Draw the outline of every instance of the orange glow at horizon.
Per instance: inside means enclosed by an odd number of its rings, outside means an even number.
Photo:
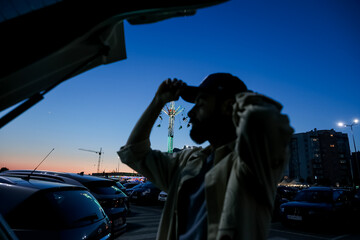
[[[36,170],[40,170],[76,173],[83,172],[87,174],[97,173],[97,161],[86,159],[79,158],[75,160],[73,159],[70,160],[65,158],[57,157],[53,157],[49,156],[49,159],[46,159]],[[5,167],[11,170],[34,170],[40,163],[42,159],[33,156],[23,156],[19,158],[19,155],[13,156],[5,156],[1,155],[0,162],[0,168]],[[101,165],[100,171],[103,172],[104,171],[108,173],[115,172],[124,172],[131,173],[134,171],[127,166],[121,163],[117,165],[115,164],[109,164],[108,161],[103,161]]]

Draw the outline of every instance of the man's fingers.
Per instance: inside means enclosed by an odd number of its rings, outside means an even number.
[[[165,84],[168,85],[171,83],[171,79],[169,78],[165,80]]]
[[[174,87],[181,87],[185,85],[186,85],[183,81],[176,78],[173,79],[169,78],[164,81],[166,85],[167,86],[171,88]]]

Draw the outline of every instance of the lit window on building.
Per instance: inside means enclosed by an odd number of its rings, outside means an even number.
[[[330,144],[330,147],[333,148],[336,146],[334,144]]]

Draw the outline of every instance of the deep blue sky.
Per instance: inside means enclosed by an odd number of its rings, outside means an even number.
[[[98,151],[101,146],[104,152],[101,170],[112,171],[119,167],[123,170],[130,171],[118,159],[116,153],[120,146],[124,145],[131,130],[138,118],[151,100],[159,84],[168,77],[177,77],[191,85],[198,85],[205,76],[214,72],[229,72],[239,77],[253,90],[274,98],[284,105],[284,113],[288,114],[296,133],[305,132],[315,129],[333,129],[350,134],[350,129],[336,127],[339,120],[350,124],[354,118],[360,118],[360,2],[356,0],[351,1],[341,0],[244,1],[238,0],[199,10],[195,16],[176,18],[156,23],[143,25],[131,25],[125,22],[125,36],[128,59],[119,62],[98,67],[65,82],[46,95],[44,100],[1,129],[0,136],[0,167],[5,166],[12,168],[34,168],[53,147],[55,150],[39,169],[54,170],[95,172],[98,157],[94,153],[79,151],[78,147]],[[153,148],[167,151],[167,130],[168,118],[164,118],[161,128],[154,128],[151,137]],[[195,145],[188,136],[189,130],[184,124],[183,129],[178,130],[180,118],[176,119],[174,146],[180,148],[186,145]],[[358,151],[360,148],[360,125],[353,127]],[[186,113],[192,106],[180,100],[176,104],[185,107]]]

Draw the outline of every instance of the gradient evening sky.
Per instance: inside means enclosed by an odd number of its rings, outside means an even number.
[[[96,172],[98,155],[77,149],[104,150],[100,171],[133,171],[119,161],[116,152],[125,143],[134,124],[152,99],[159,84],[168,77],[182,79],[190,85],[198,85],[206,75],[216,72],[229,72],[239,77],[253,90],[277,99],[284,105],[283,112],[289,115],[291,123],[297,133],[310,131],[316,128],[320,130],[333,129],[350,134],[350,128],[338,128],[337,121],[351,123],[354,118],[360,118],[360,2],[356,0],[303,0],[242,1],[238,0],[199,10],[196,15],[171,19],[147,25],[131,25],[125,22],[125,36],[128,59],[107,65],[103,65],[64,82],[47,94],[44,100],[2,128],[0,134],[0,167],[7,167],[11,169],[33,169],[54,148],[56,148],[38,170],[47,170],[90,173]],[[167,130],[168,118],[165,117],[160,128],[154,127],[151,137],[152,147],[163,151],[167,151]],[[184,123],[182,129],[178,130],[180,118],[175,121],[174,147],[181,148],[185,145],[195,145],[188,136],[189,130]],[[360,149],[360,125],[354,127],[355,141]],[[180,100],[175,104],[184,107],[186,112],[191,109],[191,105]],[[354,150],[352,140],[349,145]]]

